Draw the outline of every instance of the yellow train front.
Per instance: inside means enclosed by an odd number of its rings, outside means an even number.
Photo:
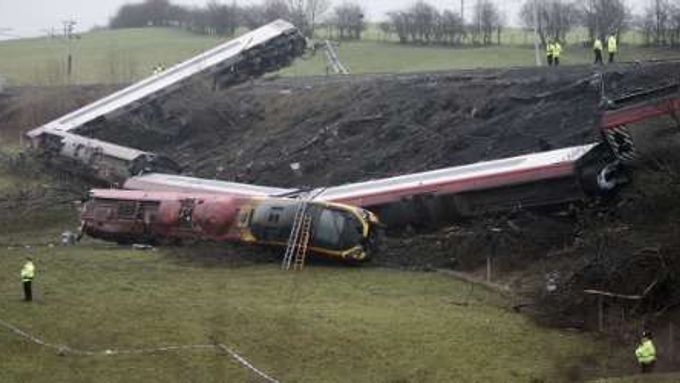
[[[313,201],[306,203],[306,213],[311,221],[309,248],[312,252],[329,257],[351,262],[360,262],[367,261],[376,250],[378,238],[378,219],[374,214],[362,208],[341,204]],[[243,232],[242,241],[284,246],[288,242],[299,206],[299,201],[288,199],[272,198],[254,199],[251,209],[243,209],[239,219],[240,224],[248,228]]]

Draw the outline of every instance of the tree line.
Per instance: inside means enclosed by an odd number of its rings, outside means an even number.
[[[537,29],[542,43],[545,44],[547,39],[566,40],[566,34],[575,27],[583,27],[587,31],[589,41],[593,41],[597,38],[603,39],[609,35],[619,35],[628,30],[637,30],[641,32],[647,45],[674,46],[680,45],[680,3],[673,3],[668,0],[650,0],[642,15],[634,15],[622,0],[578,0],[574,1],[554,0],[547,0],[541,1],[527,0],[521,8],[520,17],[524,26],[528,28],[533,28],[537,18]]]
[[[316,28],[322,24],[327,30],[329,35],[341,39],[360,39],[366,27],[363,7],[355,2],[344,2],[332,8],[330,0],[265,0],[258,5],[239,6],[234,2],[227,4],[212,0],[202,7],[186,7],[174,4],[167,0],[145,0],[144,2],[122,6],[110,21],[110,28],[123,28],[153,26],[176,27],[203,34],[233,35],[239,27],[253,29],[280,18],[290,21],[309,37],[313,36]],[[680,3],[675,0],[650,0],[642,15],[633,15],[624,0],[525,0],[520,10],[519,17],[523,27],[531,31],[535,26],[543,46],[550,39],[566,41],[567,34],[575,28],[580,27],[587,31],[589,42],[614,34],[618,36],[630,29],[640,30],[646,44],[662,46],[680,46]],[[440,10],[423,0],[418,0],[409,7],[388,13],[385,21],[378,25],[386,38],[394,38],[402,44],[475,45],[500,44],[506,17],[492,0],[476,0],[472,14],[467,21],[458,11]]]
[[[493,2],[489,0],[478,1],[475,5],[473,19],[474,23],[466,24],[462,16],[458,13],[448,10],[441,11],[430,4],[421,0],[406,9],[388,13],[388,21],[381,23],[379,28],[389,37],[395,34],[400,43],[431,44],[438,44],[457,45],[467,41],[477,44],[487,45],[492,44],[494,36],[498,37],[496,41],[500,44],[500,36],[503,25],[503,18],[501,13]]]
[[[327,13],[331,7],[330,0],[266,0],[257,5],[239,6],[234,2],[227,4],[212,0],[202,7],[187,7],[174,4],[168,0],[146,0],[141,3],[127,4],[120,7],[109,23],[109,28],[129,28],[153,26],[174,27],[202,34],[232,35],[240,27],[253,29],[278,19],[288,20],[298,27],[304,34],[311,36],[322,15]],[[365,26],[363,19],[363,9],[355,3],[344,3],[335,7],[331,19],[336,21],[342,38],[359,38]]]

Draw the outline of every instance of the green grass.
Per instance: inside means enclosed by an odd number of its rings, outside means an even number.
[[[448,382],[457,381],[526,382],[533,378],[554,382],[564,378],[565,369],[602,352],[604,345],[581,335],[536,327],[525,317],[502,308],[503,300],[495,294],[440,275],[377,269],[315,266],[296,274],[280,272],[276,265],[251,265],[195,254],[194,250],[143,252],[89,241],[75,248],[51,247],[0,249],[0,317],[50,342],[82,349],[123,349],[218,342],[229,345],[266,372],[283,381],[314,382],[378,382],[383,381]],[[174,352],[140,356],[61,356],[0,328],[1,381],[62,382],[203,382],[246,381],[248,373],[227,356],[208,351]],[[19,269],[27,253],[34,257],[39,272],[35,285],[37,300],[30,305],[20,301]]]
[[[107,83],[126,82],[150,75],[155,64],[162,63],[168,65],[192,56],[218,44],[220,40],[214,37],[201,36],[174,29],[145,28],[109,31],[105,30],[83,34],[80,39],[72,40],[73,72],[71,80],[66,79],[66,59],[69,45],[64,40],[44,38],[0,42],[0,75],[6,76],[11,84],[41,84],[54,85],[68,83]]]
[[[362,42],[344,42],[337,50],[341,60],[353,73],[375,73],[429,71],[436,70],[531,66],[535,65],[535,56],[532,48],[519,46],[498,46],[474,48],[457,48],[405,45],[394,43]],[[621,48],[620,60],[627,61],[651,59],[680,58],[680,52],[633,46]],[[298,60],[295,65],[282,71],[285,75],[320,75],[325,73],[324,56],[320,53],[308,60]],[[586,64],[592,61],[592,52],[588,49],[570,46],[565,49],[561,59],[563,65]]]
[[[146,28],[85,33],[80,39],[73,42],[74,72],[69,80],[65,73],[67,44],[61,39],[34,39],[0,42],[0,75],[6,76],[11,84],[58,85],[68,83],[118,83],[135,81],[151,74],[152,67],[158,63],[163,63],[168,66],[188,58],[218,44],[226,39],[197,35],[173,29]],[[530,41],[522,30],[510,29],[504,36],[504,45],[479,48],[468,47],[456,48],[433,46],[402,45],[392,41],[383,41],[375,28],[369,30],[364,41],[343,43],[339,49],[340,59],[356,74],[368,73],[403,72],[500,67],[534,66],[534,52],[526,44]],[[320,53],[308,60],[299,60],[292,66],[283,70],[281,74],[300,76],[325,74],[324,54]],[[680,57],[680,52],[632,46],[622,46],[621,60]],[[590,63],[592,51],[573,45],[566,47],[562,60],[564,65]]]

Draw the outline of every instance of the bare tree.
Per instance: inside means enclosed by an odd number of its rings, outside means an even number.
[[[629,26],[631,15],[630,11],[626,6],[623,0],[581,0],[579,4],[579,8],[581,19],[581,24],[587,28],[591,42],[597,37],[602,38],[609,34],[615,34],[619,36]]]
[[[436,35],[437,41],[446,44],[459,45],[466,36],[465,24],[462,16],[456,13],[447,10],[442,13],[438,19]]]
[[[498,35],[498,42],[500,45],[500,33],[502,26],[502,18],[500,12],[495,4],[489,0],[482,0],[477,2],[474,12],[474,16],[477,21],[477,25],[474,29],[473,37],[475,41],[484,45],[491,45],[494,32],[495,30]]]
[[[670,15],[670,42],[671,46],[676,47],[680,47],[680,5],[676,5],[671,6]]]
[[[535,14],[538,15],[537,24],[537,28],[542,45],[545,45],[548,38],[555,38],[565,42],[567,33],[577,24],[580,15],[577,7],[575,3],[562,0],[550,0],[544,1],[526,0],[520,11],[520,18],[525,27],[533,29],[534,25]],[[536,13],[535,7],[538,7],[538,12]]]
[[[338,31],[341,39],[354,39],[358,40],[361,38],[361,34],[365,28],[364,12],[360,5],[353,3],[344,3],[334,8],[334,15],[332,19],[332,23]]]
[[[277,19],[285,19],[290,20],[291,16],[291,12],[290,8],[287,3],[283,0],[266,0],[263,5],[263,11],[264,23],[272,22]]]
[[[278,19],[292,20],[290,9],[287,2],[284,0],[266,0],[263,4],[250,6],[246,7],[241,10],[241,20],[244,26],[250,29],[254,29],[260,26]]]
[[[407,43],[411,34],[412,24],[411,17],[409,13],[402,11],[389,12],[388,15],[392,24],[393,28],[399,39],[400,43]]]
[[[384,21],[379,24],[379,29],[382,31],[383,35],[383,40],[388,40],[390,39],[393,32],[392,24],[388,21]]]
[[[440,16],[438,10],[431,5],[423,1],[419,1],[413,5],[409,12],[411,15],[413,23],[412,38],[415,41],[429,44],[435,32],[437,21]]]
[[[646,8],[642,17],[637,20],[636,25],[642,32],[647,45],[670,46],[675,47],[680,44],[680,5],[674,4],[667,0],[653,0],[651,4]]]
[[[395,31],[401,43],[438,44],[459,44],[466,35],[464,21],[459,14],[447,10],[442,13],[429,4],[423,1],[419,1],[405,11],[390,12],[388,15],[390,19],[390,23],[382,28],[387,31]]]
[[[645,11],[644,16],[648,42],[657,45],[667,45],[668,41],[669,30],[671,19],[671,6],[667,0],[653,0],[649,7]]]
[[[315,27],[322,15],[329,10],[331,4],[330,0],[287,0],[288,8],[290,13],[291,21],[304,33],[308,36],[312,36],[314,33]]]

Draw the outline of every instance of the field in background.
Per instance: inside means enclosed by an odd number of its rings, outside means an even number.
[[[166,67],[190,57],[222,42],[225,38],[203,36],[173,29],[147,28],[86,33],[72,43],[73,61],[73,73],[70,79],[66,76],[66,59],[69,45],[63,40],[43,38],[0,42],[0,76],[5,76],[11,85],[46,85],[108,83],[123,83],[138,80],[151,74],[154,66],[162,62]],[[506,32],[503,46],[452,48],[448,47],[401,45],[393,41],[387,41],[376,28],[367,30],[364,40],[357,42],[343,42],[338,49],[342,61],[354,74],[369,73],[402,72],[499,67],[528,66],[535,65],[534,53],[530,46],[530,36],[520,30],[510,30]],[[621,60],[634,60],[680,58],[680,52],[647,48],[634,45],[621,47]],[[292,66],[283,70],[281,74],[298,76],[326,74],[324,54],[320,52],[315,56],[299,60]],[[592,51],[577,44],[583,37],[576,31],[570,40],[575,44],[566,47],[562,60],[564,65],[590,63]],[[626,40],[640,39],[635,34]]]
[[[0,42],[0,75],[6,77],[10,84],[30,85],[49,85],[129,82],[150,75],[154,66],[162,62],[167,66],[195,55],[219,43],[219,38],[197,35],[174,29],[146,28],[109,31],[105,30],[82,34],[79,39],[72,40],[73,72],[70,81],[66,75],[66,58],[68,54],[68,43],[63,39],[41,38]]]

